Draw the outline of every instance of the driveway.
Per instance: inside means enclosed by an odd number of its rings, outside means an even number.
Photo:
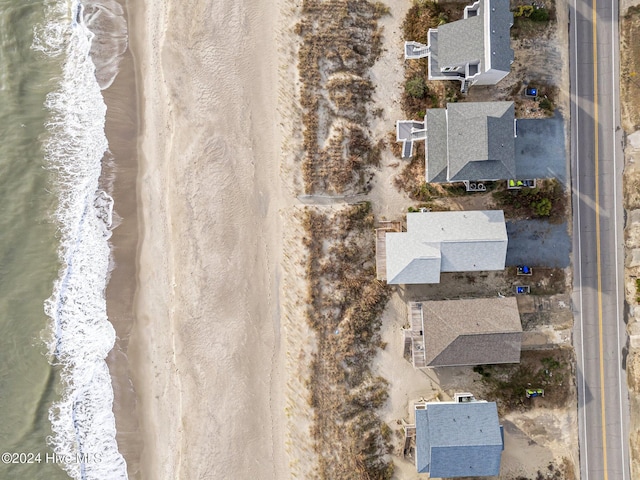
[[[520,220],[506,223],[508,242],[506,261],[506,266],[524,265],[557,268],[564,268],[569,265],[571,248],[571,241],[567,229],[567,223],[557,224],[551,224],[543,220]]]
[[[557,178],[562,185],[567,185],[567,164],[565,151],[565,135],[564,122],[560,113],[556,110],[555,117],[543,119],[518,119],[517,124],[517,136],[515,140],[515,158],[517,177],[521,179],[536,178]]]

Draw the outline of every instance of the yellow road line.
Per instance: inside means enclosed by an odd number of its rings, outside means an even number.
[[[596,226],[597,279],[598,291],[598,316],[600,371],[601,407],[602,432],[604,480],[608,480],[607,457],[606,426],[605,391],[604,362],[603,335],[602,292],[601,265],[600,217],[599,210],[599,133],[598,128],[599,124],[598,113],[598,83],[597,44],[597,19],[596,0],[592,0],[593,58],[594,65],[593,70],[594,74],[594,140],[595,162],[595,204]]]

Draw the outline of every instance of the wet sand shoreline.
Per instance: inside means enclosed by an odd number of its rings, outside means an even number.
[[[111,193],[114,199],[114,227],[111,239],[113,268],[106,291],[107,312],[116,332],[116,343],[107,360],[111,375],[114,394],[114,410],[119,450],[125,458],[130,479],[139,478],[139,460],[142,444],[135,394],[131,380],[131,367],[128,356],[130,337],[134,322],[134,297],[137,281],[136,254],[138,246],[138,211],[136,187],[138,170],[137,155],[138,119],[138,101],[133,56],[128,49],[120,62],[118,75],[113,84],[102,93],[108,108],[105,128],[111,154],[107,156],[103,172],[102,184],[111,183]]]

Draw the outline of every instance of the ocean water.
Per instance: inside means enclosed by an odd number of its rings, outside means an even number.
[[[105,0],[80,3],[75,0],[0,0],[0,283],[0,479],[127,479],[126,464],[116,445],[112,382],[105,360],[115,341],[114,329],[108,319],[104,295],[111,265],[110,239],[114,206],[103,166],[110,156],[104,130],[106,110],[102,95],[117,73],[118,57],[126,48],[126,25],[124,13],[116,0]]]

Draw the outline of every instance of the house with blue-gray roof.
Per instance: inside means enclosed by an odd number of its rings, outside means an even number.
[[[509,0],[478,0],[464,9],[463,19],[441,25],[437,29],[429,29],[427,44],[411,41],[405,42],[404,52],[406,60],[428,57],[428,79],[433,80],[460,80],[463,93],[472,85],[495,85],[508,74],[514,59],[514,53],[510,46],[510,29],[513,24],[513,16],[510,10]]]
[[[415,459],[417,471],[421,473],[427,473],[434,478],[479,477],[500,475],[501,456],[504,446],[503,432],[498,417],[496,402],[471,401],[469,402],[439,402],[419,404],[415,406]]]

